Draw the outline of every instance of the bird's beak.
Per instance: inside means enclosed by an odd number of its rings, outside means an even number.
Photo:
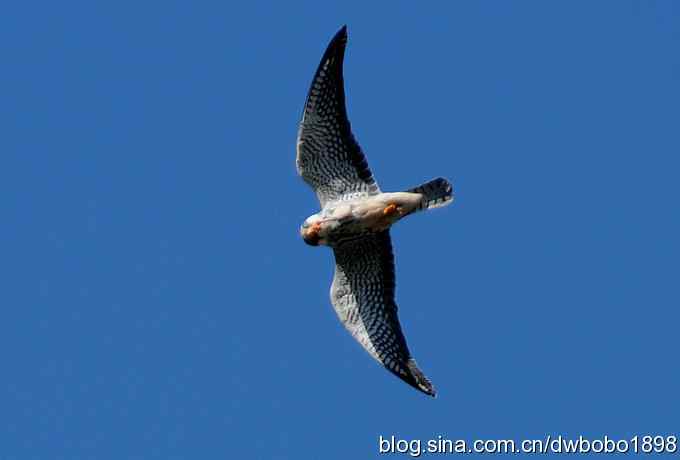
[[[303,228],[303,240],[308,244],[312,246],[318,246],[320,238],[319,234],[321,227],[320,223],[315,223],[310,226]]]

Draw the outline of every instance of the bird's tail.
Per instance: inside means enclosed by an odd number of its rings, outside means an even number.
[[[416,210],[417,211],[446,206],[454,200],[454,196],[451,183],[443,178],[437,178],[414,188],[408,190],[406,192],[422,194],[423,198]]]

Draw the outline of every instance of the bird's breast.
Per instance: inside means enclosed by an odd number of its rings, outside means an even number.
[[[387,205],[383,200],[374,199],[351,203],[343,204],[339,206],[327,209],[324,213],[324,234],[325,238],[331,245],[335,242],[348,238],[363,234],[380,232],[388,228],[401,217],[397,214],[386,214],[384,210]]]

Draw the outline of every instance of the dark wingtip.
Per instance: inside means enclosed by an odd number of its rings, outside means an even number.
[[[303,114],[303,122],[304,120],[304,114],[311,110],[310,103],[314,83],[318,80],[323,69],[326,67],[328,72],[335,77],[338,87],[338,95],[340,104],[344,111],[344,96],[343,77],[342,73],[345,48],[347,41],[347,26],[343,25],[330,41],[323,55],[312,80],[312,83],[306,98]]]
[[[401,364],[398,369],[394,369],[388,366],[384,366],[396,376],[414,388],[423,393],[436,399],[436,390],[430,381],[418,367],[414,359],[410,357],[407,362]]]
[[[347,26],[343,25],[334,36],[331,41],[328,48],[332,47],[333,44],[338,43],[345,43],[347,40]]]
[[[434,398],[436,397],[436,391],[429,379],[426,377],[418,367],[414,359],[410,358],[408,363],[408,367],[411,372],[411,377],[413,380],[413,382],[409,382],[415,387],[422,392]]]

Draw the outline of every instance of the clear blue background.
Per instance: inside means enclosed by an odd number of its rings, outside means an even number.
[[[0,457],[4,459],[90,459],[373,458],[379,435],[413,438],[522,438],[548,435],[628,437],[637,434],[680,434],[679,306],[680,5],[674,1],[377,3],[257,2],[26,2],[5,6],[0,21],[0,203],[0,311]],[[319,208],[313,194],[295,174],[295,134],[309,82],[329,39],[345,22],[350,29],[345,73],[349,112],[356,135],[383,190],[399,190],[441,175],[454,180],[457,200],[452,207],[412,217],[393,229],[401,319],[414,355],[440,392],[434,401],[395,379],[370,359],[340,326],[327,298],[333,267],[330,250],[305,246],[297,234],[300,222]]]

